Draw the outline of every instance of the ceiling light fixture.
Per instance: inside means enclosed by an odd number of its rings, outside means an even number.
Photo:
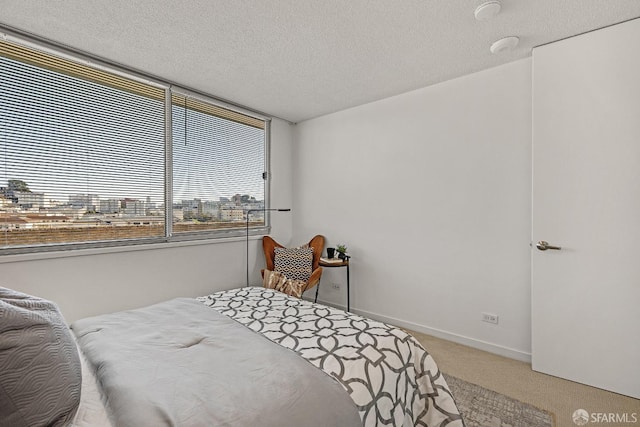
[[[511,36],[500,39],[496,41],[491,45],[490,50],[492,54],[498,54],[503,52],[513,50],[517,46],[519,42],[519,37]]]
[[[500,1],[496,0],[491,0],[485,2],[481,4],[475,9],[474,15],[477,21],[485,20],[489,19],[495,16],[499,13],[501,9],[501,5]]]

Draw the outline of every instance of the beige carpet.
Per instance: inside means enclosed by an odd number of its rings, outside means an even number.
[[[571,415],[578,409],[583,409],[590,413],[594,412],[628,414],[636,413],[638,421],[634,423],[589,423],[588,426],[640,426],[640,400],[628,397],[532,371],[530,364],[514,360],[416,332],[410,331],[420,341],[434,358],[441,371],[468,382],[473,383],[554,414],[556,427],[576,427]]]

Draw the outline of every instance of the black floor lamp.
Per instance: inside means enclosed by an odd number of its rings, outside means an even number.
[[[282,212],[288,212],[292,210],[289,208],[284,209],[276,208],[270,208],[268,209],[251,209],[247,210],[246,217],[246,284],[245,288],[249,286],[249,219],[250,213],[255,212],[277,211]]]

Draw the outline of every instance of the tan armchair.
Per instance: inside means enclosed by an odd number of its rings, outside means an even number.
[[[322,273],[322,267],[319,266],[320,257],[324,248],[325,240],[324,236],[320,235],[317,235],[311,239],[308,244],[313,250],[312,273],[308,280],[303,292],[308,290],[319,284]],[[274,271],[275,251],[276,248],[284,248],[284,246],[276,242],[275,240],[268,236],[263,236],[263,246],[266,262],[266,269]],[[317,301],[318,290],[316,288],[316,299]],[[261,273],[264,278],[264,268]]]

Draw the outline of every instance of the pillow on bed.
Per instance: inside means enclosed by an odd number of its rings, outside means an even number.
[[[301,298],[303,291],[306,286],[306,282],[299,280],[287,278],[284,274],[276,271],[264,270],[263,286],[269,289],[273,289],[294,297]]]
[[[306,247],[294,248],[275,248],[274,270],[283,273],[287,278],[292,279],[301,280],[307,282],[312,273],[313,249],[307,245]]]
[[[49,301],[0,287],[0,426],[61,426],[66,424],[73,416],[80,402],[81,380],[81,366],[76,345],[69,329],[56,305]]]

